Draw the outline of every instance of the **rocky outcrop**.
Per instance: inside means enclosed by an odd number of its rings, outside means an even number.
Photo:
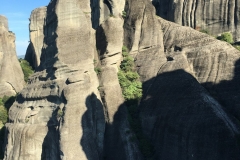
[[[44,42],[41,54],[41,61],[40,65],[9,111],[9,123],[7,123],[7,135],[5,155],[5,159],[57,159],[98,159],[119,160],[126,159],[131,160],[148,158],[157,159],[239,159],[240,115],[239,109],[240,77],[238,73],[240,52],[227,43],[219,41],[214,38],[190,28],[173,23],[156,16],[154,8],[150,1],[140,0],[127,0],[125,6],[112,1],[104,1],[107,12],[98,9],[101,4],[96,1],[85,2],[76,0],[70,2],[62,0],[53,0],[48,4],[44,30]],[[123,43],[127,46],[135,60],[136,68],[143,83],[143,97],[139,104],[136,114],[140,120],[140,128],[146,137],[145,141],[134,138],[137,133],[133,132],[128,122],[128,112],[122,96],[117,74],[120,63],[122,59],[121,51]],[[153,148],[149,158],[139,150],[140,146],[149,151],[144,144],[151,143]],[[126,15],[125,19],[118,13],[124,8]],[[101,15],[106,15],[110,12],[112,15],[100,20]]]
[[[120,17],[110,18],[102,24],[99,33],[106,38],[105,45],[97,49],[104,50],[98,58],[94,44],[96,43],[91,24],[91,17],[81,9],[83,3],[78,0],[69,2],[61,0],[53,0],[48,4],[44,30],[44,42],[41,55],[41,62],[35,73],[31,77],[27,85],[18,96],[16,101],[9,111],[9,122],[6,126],[7,130],[7,144],[5,152],[5,159],[9,160],[15,157],[19,159],[95,159],[103,159],[104,157],[108,159],[141,159],[136,142],[130,142],[131,131],[127,119],[127,113],[125,105],[121,105],[124,101],[121,94],[121,90],[117,76],[117,72],[121,59],[121,52],[123,40],[123,19]],[[96,67],[95,60],[102,69],[101,75],[97,75],[93,68]],[[117,115],[118,111],[122,112]],[[99,90],[101,90],[101,97],[99,91]]]
[[[4,95],[9,96],[14,95],[19,92],[20,92],[24,85],[24,82],[23,73],[17,58],[16,52],[15,41],[15,34],[8,30],[8,25],[7,18],[3,16],[0,16],[0,76],[0,97],[3,97]]]
[[[227,32],[231,32],[234,36],[235,41],[239,41],[240,37],[239,26],[240,23],[239,18],[239,11],[240,5],[239,7],[240,0],[204,0],[206,1],[200,0],[190,0],[186,1],[182,0],[153,0],[153,4],[155,5],[157,11],[157,15],[161,16],[163,18],[179,24],[185,26],[189,26],[195,29],[200,30],[208,30],[212,34],[216,35],[220,33]]]
[[[44,41],[44,26],[46,15],[46,7],[40,7],[42,8],[38,8],[32,11],[30,18],[30,23],[29,27],[30,35],[30,42],[24,59],[28,61],[33,68],[37,68],[40,64],[40,59],[43,45]]]
[[[240,52],[227,43],[218,41],[214,38],[187,27],[183,27],[179,25],[166,21],[159,17],[151,16],[152,11],[154,10],[148,2],[137,3],[143,5],[134,5],[134,1],[127,1],[128,7],[128,12],[125,29],[125,40],[129,46],[133,53],[137,51],[135,58],[137,67],[140,67],[138,71],[143,81],[144,93],[143,99],[140,103],[140,118],[142,122],[142,128],[145,134],[153,145],[156,151],[152,156],[156,159],[239,159],[239,131],[240,127],[238,121],[240,117],[239,110],[239,101],[235,98],[240,96],[237,90],[239,90],[239,73],[236,71],[239,67],[239,62]],[[151,58],[151,53],[154,47],[154,38],[148,33],[154,33],[151,35],[163,35],[158,42],[157,50],[163,52],[158,52],[158,56],[147,63],[144,67],[148,72],[141,71],[141,64]],[[134,44],[142,44],[146,40],[151,43],[144,48],[139,47],[133,48]],[[145,20],[148,21],[148,27],[155,28],[150,32],[145,33]],[[152,65],[159,55],[160,58],[158,70],[156,70],[156,65]],[[139,57],[144,49],[145,56],[142,61],[139,61]],[[153,75],[146,79],[146,75],[152,72]],[[230,151],[225,145],[234,147]],[[149,17],[146,19],[139,19],[139,17]],[[128,39],[132,39],[129,44]],[[225,139],[224,143],[221,139]],[[232,93],[228,95],[225,93]],[[220,154],[219,149],[222,151]]]

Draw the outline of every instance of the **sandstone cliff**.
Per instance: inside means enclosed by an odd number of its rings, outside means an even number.
[[[130,133],[125,131],[130,130],[127,118],[127,112],[125,107],[117,77],[117,72],[121,59],[121,52],[123,37],[123,29],[121,25],[123,21],[122,17],[108,18],[102,25],[98,32],[101,36],[105,37],[104,46],[96,47],[101,52],[102,56],[97,56],[95,45],[95,30],[92,29],[91,16],[84,11],[91,9],[86,8],[82,9],[84,3],[77,0],[69,2],[62,0],[53,0],[48,4],[44,28],[44,42],[41,54],[41,62],[35,73],[30,79],[27,86],[21,92],[9,112],[9,122],[6,126],[8,132],[5,159],[41,159],[103,159],[104,157],[108,159],[142,159],[136,143],[129,141]],[[94,69],[97,65],[102,67],[102,73],[98,77]],[[121,112],[116,118],[116,112],[120,110]],[[99,91],[101,87],[101,97]],[[113,36],[117,33],[117,37]],[[94,64],[95,60],[98,64]]]
[[[47,7],[44,28],[44,37],[40,65],[9,111],[9,122],[6,126],[7,130],[5,160],[20,159],[62,159],[66,160],[79,159],[137,160],[150,158],[155,159],[223,159],[240,159],[239,139],[240,135],[240,105],[239,94],[240,87],[239,64],[240,52],[227,43],[219,41],[214,38],[190,28],[173,23],[156,16],[154,8],[150,1],[140,0],[126,0],[126,3],[111,1],[100,2],[74,0],[70,2],[62,0],[52,0]],[[142,131],[153,148],[150,155],[146,156],[140,148],[142,140],[137,139],[128,121],[128,112],[121,91],[117,75],[119,65],[122,59],[121,50],[123,44],[127,46],[135,60],[136,68],[143,83],[143,97],[139,104],[136,114],[140,121]],[[123,8],[126,13],[125,19],[120,15]],[[102,5],[106,8],[98,9]],[[97,74],[94,70],[98,69]]]
[[[24,59],[28,61],[33,68],[35,68],[39,66],[40,65],[40,61],[41,53],[43,45],[44,37],[43,29],[45,21],[46,15],[46,7],[40,7],[42,8],[38,8],[32,11],[30,18],[30,23],[29,27],[30,35],[30,42]]]
[[[195,29],[200,30],[208,30],[212,34],[216,35],[220,33],[226,32],[230,32],[234,35],[235,41],[239,41],[240,37],[239,24],[240,24],[239,17],[239,11],[240,5],[239,7],[240,0],[190,0],[186,1],[182,0],[152,0],[153,4],[156,6],[157,14],[163,18],[179,24],[185,26],[189,26]]]
[[[20,92],[24,85],[24,82],[23,73],[17,58],[16,52],[15,41],[15,34],[8,30],[8,22],[6,17],[2,16],[0,16],[0,97],[3,97],[4,95],[11,96],[9,95],[14,95],[19,92]]]

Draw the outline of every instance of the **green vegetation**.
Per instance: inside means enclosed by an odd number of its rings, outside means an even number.
[[[15,96],[7,97],[9,96],[5,96],[2,98],[0,98],[0,141],[4,141],[5,126],[4,126],[8,119],[8,111],[11,106],[15,100]],[[1,149],[0,151],[0,159],[4,158],[3,157],[3,154]]]
[[[135,68],[134,59],[129,55],[128,50],[125,46],[123,46],[122,51],[123,57],[123,61],[121,62],[120,69],[118,73],[118,77],[120,85],[122,89],[122,93],[124,98],[125,98],[125,104],[127,105],[128,113],[128,120],[133,132],[135,133],[129,139],[130,142],[134,142],[138,141],[139,147],[141,151],[145,158],[146,159],[150,159],[153,154],[153,148],[151,144],[147,138],[144,135],[142,131],[141,122],[139,118],[138,107],[138,103],[142,96],[142,83],[140,82],[138,73],[137,73]],[[129,130],[125,133],[130,132]]]
[[[125,18],[126,18],[126,11],[122,11],[122,17]]]
[[[240,47],[239,43],[234,43],[233,37],[231,33],[229,32],[224,32],[226,33],[222,33],[221,36],[215,37],[216,38],[219,40],[227,42],[237,49],[238,50],[240,51]],[[205,33],[209,35],[210,35],[210,33],[208,29],[204,29],[200,30],[200,32]]]
[[[21,59],[19,59],[20,65],[24,74],[24,79],[26,83],[27,81],[30,76],[30,74],[31,76],[34,72],[31,66],[30,66],[28,61]]]
[[[59,118],[63,116],[63,112],[61,108],[59,108],[57,112],[57,118]]]
[[[224,32],[226,33],[222,33],[221,36],[217,37],[218,40],[225,41],[231,44],[234,42],[233,39],[233,37],[231,33],[229,32]]]
[[[97,74],[98,76],[101,72],[101,68],[97,67],[95,67],[94,70]]]
[[[122,61],[120,66],[120,70],[118,73],[118,77],[120,85],[122,89],[123,97],[124,95],[125,100],[139,100],[142,96],[142,83],[140,82],[138,73],[135,70],[134,61],[132,57],[129,54],[125,46],[122,50],[123,57],[123,61]]]

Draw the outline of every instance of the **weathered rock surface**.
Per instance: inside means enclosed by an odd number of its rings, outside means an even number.
[[[2,97],[5,95],[9,96],[14,95],[18,92],[23,88],[25,81],[24,83],[23,73],[17,58],[16,52],[15,41],[15,34],[8,30],[8,25],[7,18],[3,16],[0,15],[0,97]]]
[[[139,104],[139,115],[143,132],[155,149],[150,158],[157,159],[223,159],[240,159],[240,126],[239,122],[240,118],[240,79],[239,64],[240,52],[227,43],[219,41],[214,38],[190,28],[173,23],[156,16],[154,8],[150,1],[140,0],[127,0],[125,5],[114,1],[105,1],[103,10],[98,8],[102,2],[88,1],[73,0],[70,2],[62,0],[53,0],[48,4],[44,30],[44,39],[40,65],[9,111],[9,122],[6,126],[8,132],[5,159],[46,159],[57,160],[86,159],[131,160],[148,158],[143,156],[139,150],[140,141],[131,139],[134,135],[127,120],[128,114],[121,91],[117,76],[118,68],[122,58],[121,51],[123,43],[128,47],[135,60],[137,70],[143,83],[143,97]],[[124,8],[127,17],[123,20],[119,13]],[[101,69],[98,75],[93,70],[97,68]],[[114,14],[107,17],[108,13]],[[106,18],[101,19],[101,15]]]
[[[159,17],[149,15],[154,9],[147,1],[138,2],[139,5],[134,5],[134,1],[127,1],[128,7],[127,17],[125,29],[125,40],[132,51],[137,50],[136,58],[136,65],[141,68],[138,71],[143,81],[144,93],[143,99],[140,103],[140,118],[142,122],[142,129],[155,147],[154,159],[237,159],[240,157],[239,152],[240,148],[238,143],[240,130],[239,121],[240,117],[239,110],[239,100],[235,100],[239,96],[239,82],[240,77],[238,73],[240,52],[227,43],[218,41],[214,38],[190,28],[181,26],[167,21]],[[145,32],[145,20],[139,20],[139,17],[148,17],[148,27],[155,28],[152,35],[162,35],[162,39],[158,41],[159,46],[157,46],[158,54],[143,69],[152,72],[152,76],[147,76],[150,72],[142,72],[141,65],[147,60],[152,58],[151,54],[152,50],[153,38],[149,38],[151,34]],[[141,52],[141,48],[137,46],[135,50],[132,44],[142,44],[145,39],[152,43],[143,49],[146,57],[141,62],[138,57]],[[152,65],[158,57],[163,57],[156,61],[160,63],[157,71],[156,65]],[[232,150],[225,146],[233,146]],[[143,36],[144,39],[138,38]],[[228,95],[225,93],[232,93]]]
[[[216,35],[220,33],[226,32],[230,32],[234,34],[235,41],[239,41],[240,37],[239,24],[240,24],[239,17],[239,11],[240,5],[239,7],[240,1],[238,0],[190,0],[186,1],[182,0],[153,0],[153,4],[155,5],[157,10],[157,14],[163,18],[179,24],[185,26],[189,26],[195,29],[200,30],[209,30],[210,33]]]
[[[40,61],[41,53],[44,41],[44,26],[46,15],[46,7],[40,7],[42,8],[38,8],[32,11],[30,18],[30,23],[29,27],[30,35],[30,42],[24,59],[28,61],[33,68],[35,68],[39,66],[40,65]]]
[[[99,65],[102,66],[102,76],[99,76],[100,84],[97,75],[94,70],[94,61],[99,59],[96,55],[94,45],[95,41],[89,15],[85,13],[82,4],[79,0],[75,0],[70,3],[63,0],[53,0],[48,4],[44,30],[44,42],[41,55],[41,62],[35,73],[31,77],[27,85],[18,96],[16,101],[11,108],[9,112],[9,122],[6,126],[8,131],[5,155],[5,160],[20,159],[64,159],[68,160],[75,159],[91,159],[95,160],[104,158],[111,159],[141,159],[141,155],[135,142],[130,142],[131,131],[127,119],[127,113],[125,105],[119,106],[124,102],[117,76],[117,69],[121,60],[121,52],[123,40],[123,21],[120,17],[110,18],[102,25],[103,34],[106,38],[106,48],[102,47],[101,49],[105,50],[100,57]],[[105,94],[100,95],[98,88]],[[35,130],[40,127],[41,131]],[[116,32],[119,37],[115,37]],[[34,146],[28,150],[29,146]],[[103,104],[101,99],[105,100]]]

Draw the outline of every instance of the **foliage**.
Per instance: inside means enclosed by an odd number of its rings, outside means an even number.
[[[4,126],[8,119],[8,111],[11,106],[15,100],[15,96],[7,97],[9,96],[5,96],[2,98],[0,98],[0,141],[3,141],[4,140],[5,126]],[[1,149],[0,152],[0,159],[3,158],[3,153]]]
[[[98,76],[101,72],[101,68],[97,67],[95,68],[94,69],[94,70],[97,74]]]
[[[0,98],[0,120],[4,125],[7,121],[8,117],[8,111],[10,107],[11,107],[15,100],[15,96],[11,96],[9,97],[7,96],[2,97],[4,98]]]
[[[138,109],[138,102],[142,96],[142,83],[140,82],[138,73],[135,70],[134,59],[129,55],[128,50],[124,45],[122,49],[123,59],[121,63],[120,68],[120,69],[118,73],[118,77],[120,85],[122,89],[122,93],[125,99],[125,102],[127,106],[128,112],[128,120],[131,127],[135,134],[134,133],[131,137],[130,135],[129,141],[132,142],[138,141],[139,143],[139,147],[141,151],[145,158],[146,159],[152,158],[151,157],[153,152],[153,148],[151,144],[147,138],[144,135],[142,131],[141,122],[139,118]]]
[[[20,64],[20,65],[24,74],[24,79],[26,83],[27,81],[31,74],[32,75],[34,72],[28,61],[21,59],[19,60]]]
[[[226,33],[222,33],[221,36],[217,37],[218,40],[225,41],[231,44],[234,42],[233,39],[233,37],[231,33],[229,32],[224,32]]]
[[[125,18],[126,18],[126,11],[122,11],[122,17]]]
[[[5,124],[7,121],[8,117],[7,110],[4,106],[0,105],[0,123],[1,123]]]
[[[135,70],[134,61],[132,57],[129,54],[126,47],[124,47],[122,48],[123,60],[120,66],[120,70],[118,73],[118,77],[120,85],[122,89],[123,97],[124,95],[125,100],[130,100],[137,99],[139,100],[142,96],[142,84],[139,80],[139,76],[137,72],[133,70]]]
[[[57,112],[57,117],[59,118],[63,116],[63,113],[62,109],[59,108]]]

